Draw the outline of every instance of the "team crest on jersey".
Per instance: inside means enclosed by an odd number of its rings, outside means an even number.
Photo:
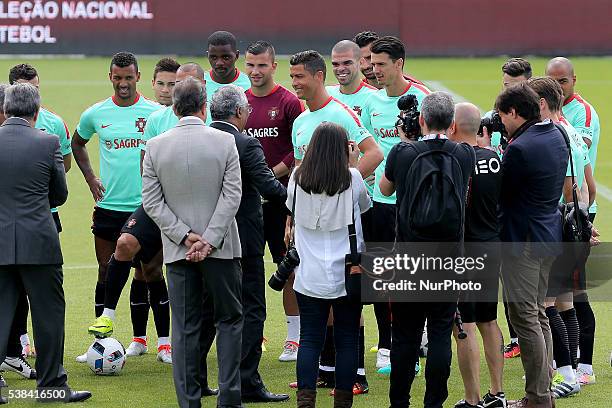
[[[110,150],[112,149],[113,145],[112,141],[108,140],[106,140],[105,143],[106,148]]]
[[[144,131],[146,123],[146,119],[141,117],[135,121],[135,125],[137,129],[137,131],[143,134],[144,134]]]
[[[362,110],[363,109],[359,106],[354,106],[353,109],[357,114],[359,116],[361,116]]]
[[[268,113],[270,120],[275,120],[278,116],[280,112],[280,111],[278,107],[273,107],[268,110]]]

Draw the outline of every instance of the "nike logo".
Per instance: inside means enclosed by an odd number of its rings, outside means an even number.
[[[373,117],[381,115],[383,113],[373,113],[372,115]]]
[[[165,300],[167,301],[160,301],[159,303],[160,305],[164,305],[169,303],[169,300]]]
[[[4,364],[10,367],[19,372],[23,372],[23,367],[21,365],[15,366],[5,361],[4,360]]]
[[[106,125],[101,125],[102,130],[103,129],[108,127],[112,125],[110,124]]]
[[[148,302],[142,303],[138,303],[130,302],[130,303],[131,306],[135,306],[148,305]]]

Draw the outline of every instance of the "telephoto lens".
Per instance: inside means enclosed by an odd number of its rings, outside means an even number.
[[[285,285],[291,274],[300,263],[300,259],[297,251],[294,247],[290,247],[286,255],[280,263],[277,270],[270,278],[268,282],[269,287],[276,291],[282,291]]]

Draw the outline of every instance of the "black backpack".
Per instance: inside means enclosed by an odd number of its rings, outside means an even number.
[[[417,156],[410,167],[405,180],[405,196],[398,209],[399,220],[406,224],[398,226],[403,235],[403,239],[407,241],[458,242],[463,241],[465,207],[467,192],[465,187],[463,170],[454,154],[459,145],[445,140],[441,147],[432,149],[424,142],[418,142],[410,144],[417,151]]]

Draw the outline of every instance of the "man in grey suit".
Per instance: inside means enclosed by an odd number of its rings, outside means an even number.
[[[217,334],[218,380],[219,388],[218,407],[241,407],[240,376],[239,372],[242,328],[241,283],[240,255],[241,247],[235,218],[241,199],[241,177],[238,154],[233,135],[206,126],[206,92],[200,81],[189,78],[175,85],[173,96],[173,109],[180,120],[175,127],[148,142],[143,165],[143,187],[142,196],[144,209],[162,231],[164,262],[167,266],[168,289],[172,313],[173,373],[179,406],[183,408],[201,407],[200,361],[205,350],[205,328],[202,322],[204,297],[211,296],[214,307],[214,318]]]
[[[65,303],[63,289],[62,256],[59,237],[49,208],[64,204],[68,196],[63,162],[58,137],[33,128],[40,108],[40,99],[37,88],[29,84],[16,84],[6,89],[3,109],[7,119],[0,128],[0,141],[3,147],[0,151],[0,204],[0,311],[0,362],[5,360],[8,339],[20,291],[24,287],[30,301],[33,328],[37,336],[37,384],[39,388],[56,387],[64,390],[66,402],[82,401],[90,397],[92,393],[70,391],[67,384],[67,375],[63,367]],[[6,399],[0,397],[0,404],[7,403]]]

